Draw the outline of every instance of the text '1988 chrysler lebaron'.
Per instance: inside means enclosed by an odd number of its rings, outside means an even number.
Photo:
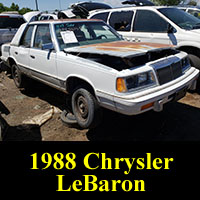
[[[102,116],[101,107],[106,108],[127,115],[136,115],[152,109],[155,111],[161,111],[165,103],[182,98],[188,89],[195,89],[199,71],[191,66],[186,53],[181,52],[170,46],[148,43],[135,43],[124,41],[116,31],[102,21],[96,20],[73,19],[69,20],[58,20],[34,22],[22,25],[10,44],[6,44],[2,46],[2,60],[10,66],[13,78],[17,87],[22,87],[25,75],[43,82],[67,93],[68,99],[67,107],[74,115],[79,125],[83,128],[91,128],[95,126],[99,123]]]

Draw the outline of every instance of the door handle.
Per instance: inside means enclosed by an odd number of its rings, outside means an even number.
[[[31,55],[29,56],[33,59],[35,59],[35,56]]]
[[[15,52],[16,55],[18,55],[18,52]]]
[[[137,42],[141,42],[140,38],[134,38],[134,40],[132,41]]]

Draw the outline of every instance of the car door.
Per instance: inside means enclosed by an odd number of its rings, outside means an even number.
[[[20,41],[19,46],[13,46],[13,56],[14,56],[16,60],[18,65],[24,73],[28,73],[29,75],[29,71],[28,69],[30,65],[30,61],[29,56],[31,43],[32,39],[32,35],[34,26],[33,25],[29,25],[25,30]]]
[[[137,10],[134,20],[133,30],[132,35],[133,33],[133,38],[139,42],[149,42],[166,44],[170,44],[170,33],[168,33],[168,29],[169,23],[155,12],[150,10]]]
[[[132,41],[133,39],[131,31],[132,29],[132,23],[134,12],[133,10],[124,10],[120,11],[113,11],[110,15],[109,21],[108,21],[110,26],[111,26],[121,35],[129,41]]]
[[[39,24],[36,29],[33,43],[33,47],[30,50],[30,66],[32,70],[32,76],[42,81],[50,84],[55,86],[58,84],[57,75],[56,58],[56,54],[55,50],[51,49],[43,49],[43,46],[48,44],[52,44],[52,40],[51,35],[49,24]]]

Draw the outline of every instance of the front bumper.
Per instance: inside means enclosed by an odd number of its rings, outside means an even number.
[[[174,100],[178,101],[177,100],[183,97],[188,89],[192,89],[193,91],[196,87],[196,83],[199,75],[199,70],[196,69],[192,67],[183,75],[180,77],[172,81],[161,86],[158,86],[144,91],[122,96],[114,96],[113,99],[114,104],[110,103],[105,105],[107,106],[101,105],[107,108],[126,115],[136,115],[153,109],[155,111],[162,111],[163,109],[163,105],[168,102]],[[105,101],[103,102],[109,102],[107,101],[103,100]]]

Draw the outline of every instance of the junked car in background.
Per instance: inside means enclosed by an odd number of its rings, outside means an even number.
[[[49,13],[37,11],[30,11],[32,12],[28,12],[25,14],[23,16],[26,21],[27,22],[38,21],[43,20],[47,20],[58,19],[57,14],[53,13]]]
[[[193,66],[200,69],[200,20],[197,18],[179,9],[174,7],[156,6],[133,6],[129,7],[114,8],[108,10],[94,11],[90,12],[90,16],[87,18],[94,19],[102,19],[116,30],[125,38],[129,41],[139,42],[149,42],[175,45],[178,49],[187,52],[189,55],[190,60]]]
[[[111,5],[110,7],[108,4],[97,2],[78,2],[80,3],[75,3],[71,5],[69,9],[60,11],[58,13],[58,17],[59,19],[78,18],[87,18],[89,16],[89,12],[93,10],[100,10],[111,9]]]
[[[23,16],[16,13],[10,12],[5,12],[0,14],[0,48],[2,44],[6,43],[11,41],[17,31],[17,30],[21,25],[21,24],[25,23]],[[1,54],[1,49],[0,51],[0,56]]]
[[[196,17],[199,19],[200,19],[200,8],[195,6],[188,6],[182,5],[184,6],[178,6],[178,8]]]
[[[168,45],[145,43],[135,43],[124,41],[114,29],[102,21],[97,20],[75,19],[61,20],[39,21],[23,24],[18,31],[10,44],[4,44],[2,47],[2,60],[11,67],[12,76],[17,87],[23,87],[25,83],[25,76],[33,78],[60,90],[67,94],[67,110],[74,115],[77,122],[82,128],[93,128],[101,121],[102,113],[101,107],[106,108],[127,115],[136,115],[150,110],[161,111],[165,103],[172,101],[176,101],[184,96],[188,89],[195,89],[199,71],[190,65],[187,54],[179,51]]]

